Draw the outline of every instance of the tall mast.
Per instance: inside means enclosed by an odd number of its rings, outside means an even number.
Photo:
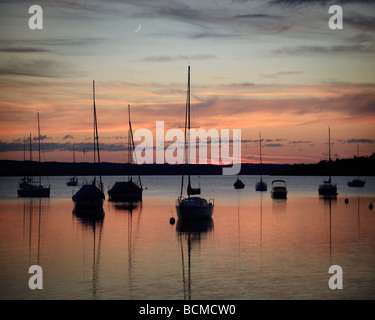
[[[331,151],[330,136],[330,127],[328,127],[329,131],[329,161],[331,161]]]
[[[129,123],[129,130],[131,141],[130,140],[131,146],[130,145],[128,153],[129,159],[129,163],[130,165],[131,157],[130,149],[131,149],[133,154],[135,147],[134,142],[132,129],[131,122],[130,109],[130,105],[128,105],[128,109]],[[143,188],[139,172],[139,168],[138,167],[137,162],[136,160],[136,164],[137,170],[138,178],[140,185],[141,188]]]
[[[75,154],[74,143],[73,146],[73,161],[75,164]]]
[[[260,145],[260,164],[262,164],[262,160],[261,147],[261,133],[259,133],[259,135],[260,139],[259,137]]]
[[[262,161],[261,148],[261,133],[259,133],[260,148],[260,165],[262,165]],[[261,175],[260,176],[261,182],[262,180],[262,168],[261,166],[260,171]]]
[[[29,140],[30,144],[29,148],[30,160],[30,173],[31,177],[30,175],[31,179],[33,177],[33,173],[32,170],[33,172],[32,159],[32,141],[31,132],[30,134]]]
[[[41,142],[40,129],[39,116],[39,112],[37,112],[38,128],[38,160],[40,164],[41,161]],[[41,176],[39,175],[39,184],[41,184]],[[39,168],[39,172],[40,174],[40,166]]]
[[[93,98],[94,116],[94,163],[95,161],[95,147],[96,147],[98,159],[98,164],[100,183],[100,189],[102,190],[103,185],[102,184],[102,180],[100,172],[100,158],[99,141],[97,123],[96,109],[95,100],[95,81],[93,81]]]
[[[188,134],[188,185],[189,187],[191,183],[190,178],[190,138],[190,64],[188,67],[188,82],[187,101],[187,114]]]

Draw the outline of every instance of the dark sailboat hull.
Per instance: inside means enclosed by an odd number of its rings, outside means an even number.
[[[50,197],[50,189],[49,187],[37,186],[29,186],[31,187],[26,187],[18,189],[17,192],[19,197]]]

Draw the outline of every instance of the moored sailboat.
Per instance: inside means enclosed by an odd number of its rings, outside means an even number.
[[[240,180],[238,176],[237,175],[237,179],[236,181],[233,185],[235,189],[243,189],[245,186],[245,184]]]
[[[77,186],[78,184],[78,179],[76,175],[72,177],[66,182],[67,186]],[[75,156],[74,143],[73,145],[73,162],[75,166]]]
[[[109,199],[113,201],[127,201],[131,202],[142,201],[142,195],[143,189],[141,181],[140,175],[138,174],[139,185],[134,182],[130,174],[128,178],[128,181],[124,181],[116,182],[112,188],[108,191]],[[129,122],[128,141],[128,163],[131,164],[131,156],[134,151],[134,142],[130,114],[130,105],[128,105]]]
[[[323,184],[320,184],[318,190],[319,195],[328,196],[337,196],[337,186],[336,184],[332,184],[331,180],[331,176],[330,175],[328,180],[324,180]],[[329,130],[329,162],[331,162],[330,145],[330,128],[328,128]]]
[[[102,208],[105,198],[103,191],[103,186],[102,179],[100,173],[100,160],[99,141],[97,123],[96,109],[95,100],[95,83],[93,80],[93,98],[94,120],[94,163],[96,163],[96,153],[98,158],[97,162],[98,164],[99,178],[98,182],[95,175],[91,184],[86,184],[82,186],[78,192],[73,195],[72,199],[74,203],[76,208]]]
[[[184,176],[182,176],[181,189],[180,195],[176,202],[176,207],[177,215],[179,219],[206,219],[211,218],[213,214],[214,204],[214,200],[212,199],[207,200],[199,196],[201,193],[201,188],[193,188],[191,185],[190,155],[190,87],[190,66],[188,66],[188,81],[187,98],[185,118],[185,148],[187,139],[188,141],[188,176],[187,197],[183,197],[183,188]]]
[[[42,185],[41,180],[41,176],[39,175],[37,181],[32,174],[30,177],[25,177],[19,184],[17,192],[19,197],[50,197],[50,186],[47,187]],[[38,148],[39,152],[38,161],[40,164],[41,160],[41,140],[40,129],[39,112],[37,113],[38,129]],[[32,146],[31,133],[30,135],[30,162],[32,166]]]
[[[352,181],[348,181],[347,184],[350,187],[356,187],[363,188],[366,182],[366,180],[363,180],[359,178],[359,176],[358,175],[357,179],[353,179]],[[357,144],[357,158],[359,158],[359,147]]]
[[[260,176],[260,181],[257,182],[255,188],[256,191],[267,191],[267,185],[262,179],[262,173]],[[260,170],[262,170],[262,161],[261,144],[261,133],[259,134],[260,150]]]

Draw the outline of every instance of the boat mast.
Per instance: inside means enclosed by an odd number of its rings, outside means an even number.
[[[31,177],[30,175],[31,180],[34,180],[32,179],[33,175],[33,171],[32,158],[32,141],[31,132],[30,134],[29,140],[30,144],[29,148],[30,158],[30,173]]]
[[[188,113],[188,108],[190,111],[190,66],[188,66],[188,84],[187,95],[185,113],[185,124],[184,141],[183,158],[185,164],[186,152],[187,130],[188,122],[188,116],[190,119],[190,113]],[[181,185],[180,196],[182,197],[183,192],[184,180],[184,174],[182,174],[181,181]],[[188,165],[189,183],[190,181],[190,152],[188,152]],[[190,150],[189,148],[188,146],[188,150]],[[190,125],[190,120],[189,123]]]
[[[261,133],[259,133],[260,148],[260,165],[262,165],[262,158],[261,149]],[[261,178],[261,182],[262,180],[262,166],[261,167],[260,171],[261,169],[261,176],[260,174]]]
[[[329,164],[331,161],[331,151],[330,136],[330,127],[328,127],[329,131]],[[331,183],[331,175],[329,175],[329,183]]]
[[[41,144],[40,127],[39,116],[39,112],[37,112],[38,128],[38,155],[39,169],[39,173],[40,175],[40,170],[41,154]],[[41,177],[39,174],[39,186],[41,183]]]
[[[129,124],[129,129],[131,141],[131,147],[130,149],[129,142],[129,138],[128,141],[128,151],[129,163],[130,165],[131,155],[130,150],[132,147],[132,152],[134,152],[135,146],[133,136],[131,123],[130,110],[130,105],[128,105]],[[140,185],[141,188],[143,189],[139,172],[139,167],[138,169],[137,160],[136,162],[137,172]]]
[[[190,168],[190,124],[191,126],[190,121],[190,66],[188,66],[188,82],[187,101],[187,114],[188,136],[188,186],[191,186],[190,173],[191,175]]]
[[[331,151],[330,136],[330,127],[328,127],[329,131],[329,162],[331,162]]]
[[[98,164],[100,183],[100,190],[102,191],[103,188],[101,175],[100,172],[100,158],[99,141],[97,123],[96,109],[95,100],[95,81],[93,81],[93,98],[94,116],[94,163],[95,161],[95,152],[96,154],[95,147],[96,147],[98,159]]]

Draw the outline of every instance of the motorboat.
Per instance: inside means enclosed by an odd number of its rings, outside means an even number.
[[[278,180],[273,180],[272,183],[271,196],[272,198],[281,199],[286,199],[287,197],[287,191],[286,184],[285,180],[284,180],[276,179]]]

